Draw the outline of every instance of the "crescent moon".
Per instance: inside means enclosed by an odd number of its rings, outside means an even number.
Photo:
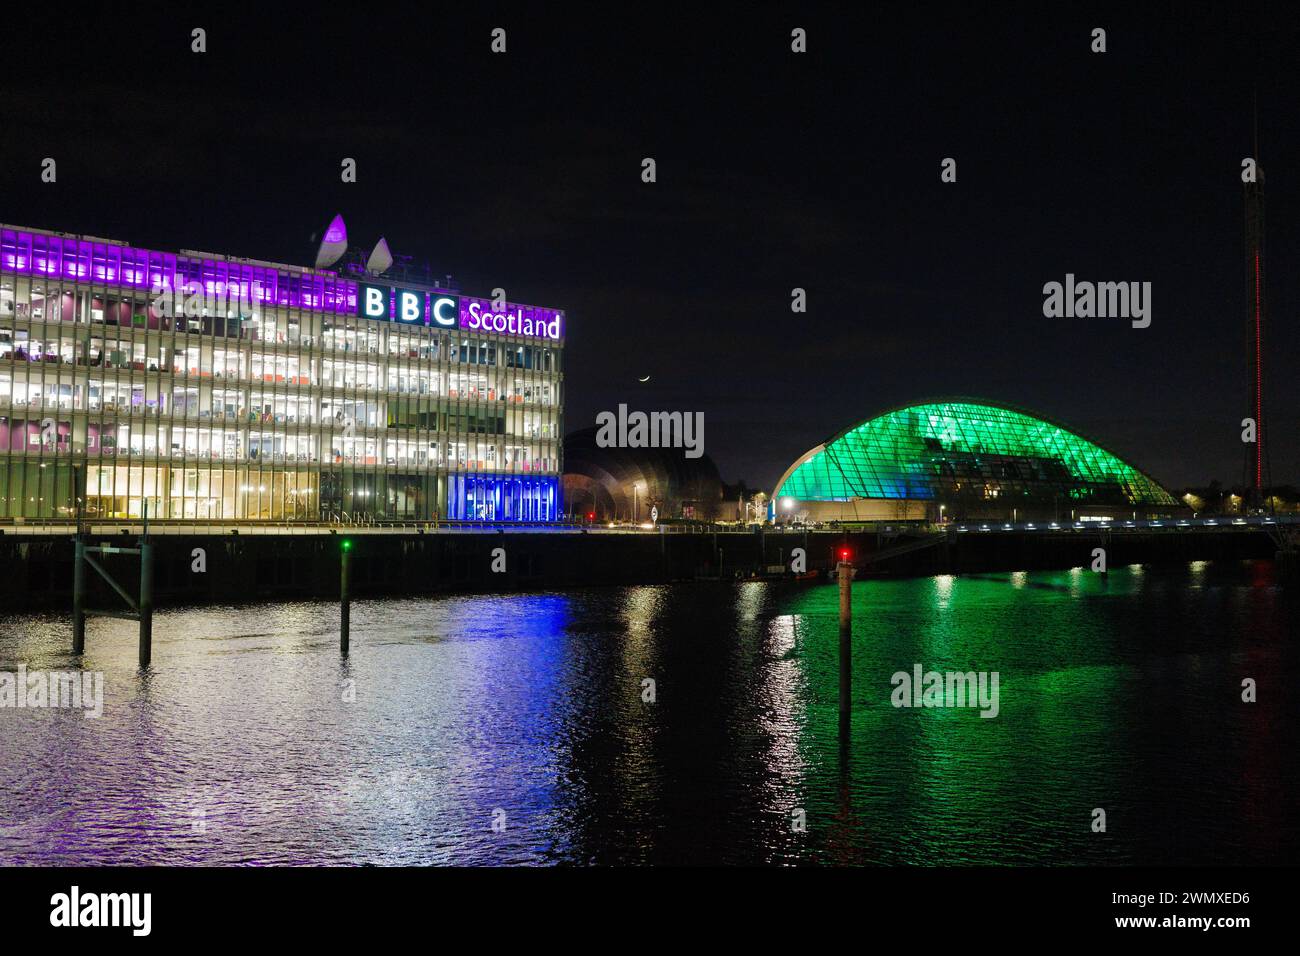
[[[639,378],[638,381],[644,383],[644,382],[648,382],[650,380],[650,376],[647,376],[643,378]]]

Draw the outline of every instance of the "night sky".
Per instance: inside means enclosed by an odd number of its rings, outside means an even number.
[[[1274,482],[1298,484],[1297,278],[1300,19],[1293,5],[1150,3],[1142,10],[1019,8],[781,7],[710,14],[701,5],[510,10],[497,5],[470,11],[317,5],[288,20],[205,5],[198,13],[107,7],[99,20],[58,6],[5,12],[5,77],[0,82],[0,222],[116,238],[156,249],[189,248],[308,265],[327,220],[341,211],[354,243],[368,248],[382,233],[396,254],[454,275],[463,289],[568,311],[566,430],[588,426],[601,409],[704,411],[706,448],[727,480],[769,488],[795,457],[842,428],[888,407],[951,394],[1009,402],[1066,421],[1172,485],[1242,480],[1241,419],[1247,412],[1242,160],[1252,149],[1252,95],[1258,90],[1260,161],[1268,176],[1269,387],[1265,420]],[[1153,283],[1153,324],[1135,330],[1126,319],[1044,319],[1042,285],[1070,273],[1081,279]],[[358,183],[339,182],[342,158],[358,160]],[[58,160],[58,183],[39,182],[43,157]],[[506,28],[508,53],[490,53],[490,30]],[[208,53],[190,53],[192,27],[206,28]],[[807,29],[808,53],[790,52],[792,28]],[[808,312],[791,313],[791,288],[807,289]],[[1092,28],[1107,29],[1107,53],[1090,53]],[[957,159],[957,183],[940,182],[942,158]],[[641,182],[642,158],[656,159],[658,182]]]

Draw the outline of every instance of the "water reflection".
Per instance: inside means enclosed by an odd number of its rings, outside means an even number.
[[[837,707],[837,595],[835,587],[744,582],[353,603],[353,654],[337,654],[337,608],[326,603],[168,611],[156,615],[154,669],[138,674],[131,623],[95,620],[89,627],[84,668],[105,672],[105,716],[87,721],[78,711],[0,709],[0,861],[7,863],[852,863],[1283,862],[1300,849],[1296,822],[1284,812],[1297,761],[1295,600],[1277,585],[1270,564],[1196,564],[1177,571],[1116,567],[1107,578],[1083,570],[858,582],[854,586],[854,711],[843,729]],[[985,720],[977,709],[895,708],[891,676],[920,664],[925,670],[999,673],[999,715]],[[0,629],[0,671],[72,668],[66,620],[11,616]],[[1094,807],[1107,809],[1108,833],[1089,829]],[[1258,703],[1240,699],[1246,676],[1259,682]]]

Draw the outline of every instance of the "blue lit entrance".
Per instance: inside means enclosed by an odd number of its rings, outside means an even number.
[[[559,494],[558,479],[553,477],[532,478],[512,476],[474,475],[450,475],[448,479],[448,518],[458,520],[547,522],[556,520],[559,509]]]

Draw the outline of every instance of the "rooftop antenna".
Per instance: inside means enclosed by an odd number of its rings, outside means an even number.
[[[394,260],[385,238],[381,236],[366,262],[366,271],[373,276],[378,276],[384,273],[393,265]]]
[[[340,260],[348,248],[346,227],[342,215],[338,214],[331,221],[319,246],[315,260],[315,269],[324,269],[333,265]]]
[[[396,257],[396,261],[400,264],[402,278],[405,280],[410,278],[411,263],[413,262],[413,256],[405,255]]]
[[[1258,93],[1256,88],[1253,92],[1253,132],[1254,156],[1257,162],[1259,162],[1258,131]]]
[[[1253,144],[1256,176],[1254,181],[1244,185],[1247,292],[1246,344],[1249,392],[1248,398],[1249,416],[1255,423],[1255,443],[1246,445],[1244,472],[1247,510],[1264,507],[1264,491],[1270,480],[1263,416],[1264,392],[1263,370],[1264,332],[1267,315],[1265,292],[1265,173],[1260,160],[1258,140],[1258,88],[1253,93]]]

